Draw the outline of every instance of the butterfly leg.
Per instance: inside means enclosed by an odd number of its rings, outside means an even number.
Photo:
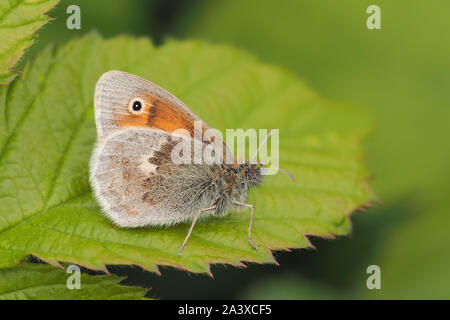
[[[198,211],[193,220],[190,228],[179,250],[179,251],[178,255],[181,256],[182,254],[183,249],[187,242],[190,237],[191,234],[195,224],[198,218],[201,214],[202,213],[206,211],[212,210],[216,208],[216,206],[211,206],[213,207],[204,208]]]
[[[253,223],[254,213],[254,206],[250,204],[238,202],[234,202],[234,204],[243,207],[247,207],[251,208],[251,213],[250,222],[248,230],[248,239],[251,245],[257,250],[259,249],[258,246],[256,246],[252,240],[251,236],[251,232]]]

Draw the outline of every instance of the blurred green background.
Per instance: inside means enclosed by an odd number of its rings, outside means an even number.
[[[57,9],[49,14],[57,19],[43,28],[29,55],[33,55],[51,42],[60,44],[95,29],[106,37],[123,33],[151,37],[158,45],[168,38],[187,39],[204,39],[214,43],[231,43],[252,53],[265,62],[281,66],[305,80],[324,97],[340,100],[367,110],[375,117],[376,129],[366,143],[365,160],[375,178],[371,184],[383,202],[382,206],[353,215],[353,236],[331,240],[311,239],[317,250],[299,250],[289,253],[276,253],[280,266],[250,265],[246,270],[217,265],[212,268],[214,279],[164,267],[160,276],[133,267],[111,266],[111,272],[130,276],[125,283],[151,286],[150,298],[212,298],[311,299],[431,298],[450,299],[450,215],[447,202],[450,186],[450,150],[449,146],[450,94],[450,24],[448,18],[450,4],[448,0],[413,1],[353,0],[280,0],[204,0],[186,1],[164,0],[104,0],[90,1],[62,0]],[[67,30],[66,25],[66,8],[77,3],[81,9],[82,30]],[[381,267],[381,290],[368,290],[366,286],[366,268],[373,263]],[[381,7],[381,30],[370,30],[366,27],[367,7],[373,3]]]

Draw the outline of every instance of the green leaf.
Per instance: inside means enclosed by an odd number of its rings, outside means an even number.
[[[35,32],[52,19],[44,14],[51,10],[60,0],[5,0],[0,3],[0,84],[6,84],[13,80],[17,74],[12,69],[17,63],[23,55],[26,49],[32,45],[35,39]]]
[[[241,260],[261,263],[274,262],[271,250],[309,247],[310,243],[305,235],[329,237],[348,234],[352,228],[348,217],[352,211],[372,200],[373,196],[365,180],[368,174],[361,163],[361,142],[372,124],[368,117],[353,108],[324,100],[289,73],[274,67],[261,64],[253,56],[229,46],[208,44],[194,41],[171,41],[156,49],[148,40],[123,37],[104,40],[95,34],[71,42],[55,51],[50,48],[41,53],[33,63],[28,65],[20,80],[0,89],[0,167],[0,267],[14,265],[26,255],[33,254],[51,263],[63,261],[79,264],[96,269],[105,269],[104,264],[135,264],[150,270],[157,270],[157,265],[168,265],[196,272],[208,272],[210,263],[241,265]],[[222,130],[229,128],[280,128],[280,166],[292,172],[296,178],[295,184],[284,175],[269,176],[262,187],[249,193],[248,202],[255,205],[254,240],[261,248],[256,252],[246,240],[250,212],[233,213],[223,218],[212,218],[198,222],[181,258],[177,253],[190,225],[185,224],[164,228],[119,229],[103,216],[91,192],[88,179],[88,163],[96,135],[93,113],[93,96],[95,83],[102,73],[112,69],[127,71],[153,81],[175,94],[212,127]]]
[[[44,264],[31,264],[27,263],[13,268],[0,269],[0,300],[88,300],[92,299],[99,300],[122,300],[143,299],[146,292],[144,288],[130,287],[126,287],[119,285],[120,278],[113,276],[91,276],[82,273],[80,280],[81,289],[68,289],[67,284],[68,278],[74,273],[68,274],[63,270]]]

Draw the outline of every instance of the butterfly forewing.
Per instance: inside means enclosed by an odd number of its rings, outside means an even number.
[[[144,127],[162,130],[162,131],[183,133],[180,129],[193,138],[201,137],[205,141],[212,140],[212,143],[222,150],[225,158],[232,159],[232,155],[220,137],[212,137],[208,126],[181,101],[166,90],[142,78],[120,71],[109,71],[102,75],[96,86],[94,101],[98,140],[102,141],[115,132],[125,127]],[[133,102],[140,102],[141,108],[137,111],[133,110]],[[196,127],[195,122],[201,123]]]

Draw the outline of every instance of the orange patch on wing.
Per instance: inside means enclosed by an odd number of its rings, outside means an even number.
[[[126,111],[127,115],[120,115],[117,121],[117,124],[122,127],[128,126],[147,127],[162,130],[168,132],[172,132],[178,129],[184,129],[188,131],[190,136],[194,137],[194,120],[182,110],[175,106],[169,104],[156,98],[151,95],[147,94],[143,100],[145,103],[143,107],[143,112],[136,114],[127,109]],[[207,128],[205,127],[203,131]]]

